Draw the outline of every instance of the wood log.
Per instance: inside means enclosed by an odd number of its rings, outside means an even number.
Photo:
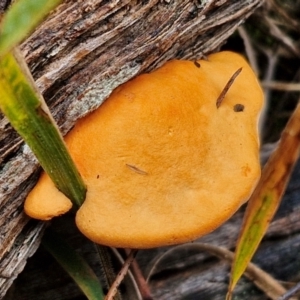
[[[263,1],[257,0],[243,1],[239,0],[177,1],[160,1],[156,0],[140,1],[131,1],[69,0],[62,3],[36,30],[20,47],[30,68],[35,80],[63,134],[67,133],[77,120],[99,106],[109,95],[114,88],[138,74],[152,70],[171,58],[197,59],[208,53],[218,50],[235,30]],[[25,266],[27,260],[38,248],[46,223],[31,220],[23,214],[23,202],[26,196],[37,180],[40,170],[38,163],[28,147],[11,127],[6,118],[1,113],[0,118],[0,293],[0,300]],[[6,8],[8,0],[1,4],[0,9]]]

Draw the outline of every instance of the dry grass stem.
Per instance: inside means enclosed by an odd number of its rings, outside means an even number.
[[[137,252],[137,250],[131,250],[127,258],[124,263],[123,267],[122,268],[118,274],[114,282],[110,288],[105,298],[105,300],[113,300],[115,295],[117,294],[119,285],[120,285],[128,271],[129,268]]]
[[[252,263],[249,263],[244,275],[249,279],[271,299],[274,300],[279,300],[277,299],[288,291],[275,279],[269,274],[264,271]],[[147,281],[150,281],[151,277],[158,265],[160,263],[168,256],[175,252],[175,251],[186,250],[187,248],[194,249],[201,251],[206,251],[213,255],[230,263],[233,261],[234,253],[224,248],[216,246],[210,244],[198,243],[180,245],[169,250],[164,253],[157,258],[149,273],[148,272]],[[297,300],[296,298],[292,298],[289,300]]]

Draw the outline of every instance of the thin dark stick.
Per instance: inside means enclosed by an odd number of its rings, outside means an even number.
[[[150,289],[148,285],[136,260],[135,258],[132,262],[131,266],[131,270],[134,277],[139,288],[143,300],[153,300],[153,298],[151,294]],[[125,249],[126,254],[129,255],[130,251],[129,249]]]
[[[298,292],[300,291],[300,283],[297,284],[292,288],[285,293],[285,294],[281,296],[278,300],[287,300],[291,298],[293,296]]]
[[[218,108],[219,108],[229,89],[232,85],[236,78],[240,73],[242,71],[242,67],[241,67],[234,73],[225,86],[218,98],[216,102],[217,109]]]
[[[101,266],[102,272],[103,270],[104,279],[107,289],[111,289],[110,288],[113,284],[116,277],[116,273],[114,270],[113,266],[109,252],[109,248],[106,246],[95,244],[96,249],[99,257],[99,262]],[[122,300],[121,293],[117,292],[114,298],[114,300]]]
[[[128,271],[129,268],[137,252],[137,250],[132,249],[126,259],[122,268],[118,274],[114,282],[111,286],[105,298],[105,300],[113,300],[114,298],[114,297],[118,291],[118,288]]]

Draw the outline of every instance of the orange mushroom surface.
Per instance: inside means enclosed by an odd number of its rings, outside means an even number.
[[[221,52],[208,56],[207,60],[192,61],[176,60],[170,61],[154,72],[141,75],[117,88],[100,108],[80,120],[65,139],[70,152],[87,186],[86,200],[77,212],[76,221],[79,230],[94,242],[114,247],[135,248],[147,248],[182,243],[191,241],[212,231],[228,219],[248,199],[260,176],[258,128],[258,118],[263,102],[263,94],[255,75],[245,60],[240,55],[230,52]],[[47,175],[43,174],[40,180],[26,200],[25,207],[26,213],[34,218],[47,219],[68,210],[71,206],[71,202],[57,190]],[[240,67],[242,70],[227,91],[224,98],[217,108],[216,102],[231,77]]]

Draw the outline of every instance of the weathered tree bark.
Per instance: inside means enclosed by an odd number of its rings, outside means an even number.
[[[82,1],[68,0],[57,8],[48,18],[20,47],[32,72],[38,87],[43,94],[56,120],[64,134],[73,126],[77,119],[98,107],[109,95],[114,88],[138,74],[151,70],[172,58],[185,58],[193,60],[218,49],[235,30],[263,1],[257,0],[243,1],[239,0],[177,1],[110,1],[90,0]],[[24,268],[27,258],[33,254],[39,245],[45,224],[31,220],[24,215],[22,205],[27,194],[35,183],[40,169],[35,157],[10,126],[6,118],[0,114],[0,292],[0,299],[2,298],[16,277]]]

